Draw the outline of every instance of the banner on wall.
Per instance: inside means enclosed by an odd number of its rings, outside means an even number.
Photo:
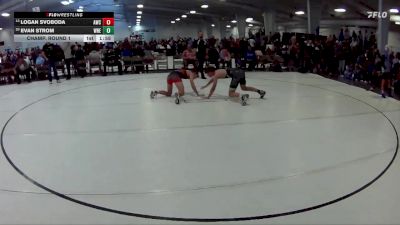
[[[143,39],[143,34],[133,33],[134,34],[130,35],[130,40],[136,42],[142,41]]]
[[[155,29],[138,29],[140,30],[135,30],[135,32],[150,33],[156,32],[155,31]]]

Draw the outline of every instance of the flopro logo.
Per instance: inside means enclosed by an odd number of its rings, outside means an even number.
[[[388,12],[384,11],[383,12],[375,11],[368,11],[367,14],[368,14],[368,18],[373,18],[371,19],[378,18],[387,18],[388,14]]]

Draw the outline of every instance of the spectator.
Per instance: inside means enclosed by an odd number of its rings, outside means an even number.
[[[81,45],[76,45],[74,49],[74,59],[76,63],[76,65],[77,75],[81,77],[81,78],[85,77],[87,73],[86,71],[86,67],[85,52]],[[90,48],[85,48],[88,49]]]
[[[300,47],[298,42],[297,44],[296,38],[297,37],[293,36],[290,41],[289,52],[288,70],[290,71],[294,71],[294,67],[298,66],[297,65],[298,59],[299,49]]]
[[[16,80],[19,85],[21,82],[20,78],[21,76],[22,75],[26,77],[26,81],[30,83],[31,81],[31,73],[30,66],[25,60],[23,56],[20,56],[17,61],[15,65],[16,76]]]
[[[231,55],[227,48],[225,46],[220,52],[220,58],[222,63],[222,67],[224,68],[228,67],[229,69],[231,66]]]
[[[214,47],[210,47],[207,52],[208,61],[209,63],[214,65],[216,69],[219,69],[219,54],[218,50]]]
[[[56,69],[61,69],[65,76],[65,68],[64,63],[65,57],[64,52],[61,47],[60,45],[56,44],[54,46],[54,57],[55,61]]]
[[[252,46],[248,46],[248,48],[246,52],[245,57],[244,65],[242,65],[242,68],[245,68],[246,66],[246,62],[249,65],[248,68],[249,71],[255,70],[254,69],[257,63],[257,57],[254,50],[250,47]]]
[[[339,66],[338,70],[341,76],[344,72],[346,67],[345,53],[343,52],[346,50],[342,43],[338,42],[336,46],[336,56],[338,60],[339,64]]]
[[[350,33],[348,28],[346,27],[345,31],[344,32],[344,40],[347,40],[347,42],[350,38]]]
[[[35,62],[35,64],[39,66],[44,65],[46,61],[46,57],[44,51],[40,51],[40,52],[37,56]]]
[[[392,91],[391,93],[392,83],[392,73],[391,68],[392,70],[391,64],[389,60],[389,50],[387,46],[385,48],[385,53],[380,58],[379,67],[382,68],[381,85],[381,94],[383,98],[386,98],[386,92],[390,98],[391,96],[392,98]]]
[[[353,65],[351,64],[347,65],[346,64],[346,68],[344,72],[344,78],[350,80],[354,79],[353,78]]]
[[[61,47],[64,53],[65,58],[64,61],[67,68],[67,75],[66,79],[68,80],[71,79],[71,65],[73,65],[75,66],[73,57],[72,52],[72,50],[74,46],[74,44],[70,42],[66,42],[68,43],[63,43]]]
[[[364,44],[364,49],[366,49],[370,48],[369,43],[369,35],[367,30],[365,30],[364,37],[363,46]]]
[[[354,72],[353,81],[358,81],[364,79],[362,71],[362,66],[360,64],[356,64]]]
[[[248,41],[248,43],[250,46],[250,47],[254,49],[256,44],[256,42],[253,36],[251,36]]]
[[[358,41],[360,49],[363,49],[364,47],[363,39],[362,32],[363,31],[359,30],[358,35]]]
[[[206,55],[206,41],[205,41],[203,36],[203,32],[199,32],[198,35],[198,40],[195,41],[193,47],[196,48],[197,48],[197,56],[196,54],[198,65],[198,72],[200,72],[202,80],[207,78],[204,75],[204,66]]]
[[[99,70],[101,74],[102,72],[102,64],[100,51],[96,48],[94,48],[89,54],[87,57],[87,59],[89,63],[90,68],[92,68],[92,66],[99,66]],[[90,72],[92,72],[91,69]]]
[[[134,62],[133,62],[135,66],[135,73],[139,73],[144,71],[143,57],[145,56],[145,53],[143,48],[138,44],[136,44],[133,50],[133,52],[132,54],[134,58]]]
[[[119,47],[121,50],[122,60],[124,63],[124,72],[127,72],[128,68],[132,66],[132,71],[133,69],[132,61],[133,59],[133,47],[131,43],[128,38],[125,38],[125,39]]]
[[[186,49],[186,50],[183,51],[183,56],[182,54],[184,68],[187,69],[190,64],[193,65],[194,68],[196,68],[196,63],[197,65],[196,58],[196,54],[195,52],[189,44]]]
[[[343,42],[345,38],[344,39],[344,34],[343,27],[340,32],[338,40],[340,41],[338,42]]]
[[[110,66],[117,66],[119,75],[121,75],[123,74],[122,67],[122,63],[121,63],[119,55],[116,50],[114,50],[112,46],[108,46],[107,49],[104,54],[103,72],[103,76],[107,76],[107,67]]]
[[[55,51],[54,44],[47,42],[43,47],[43,51],[45,55],[45,58],[48,63],[48,79],[51,85],[53,77],[52,76],[52,71],[53,69],[54,78],[56,79],[57,83],[60,83],[59,77],[58,75],[56,66],[57,62],[57,58],[55,54]]]
[[[21,83],[20,79],[17,75],[15,69],[14,64],[13,64],[10,56],[6,56],[3,60],[2,67],[0,72],[3,76],[7,76],[8,83],[11,83],[16,82],[19,84]]]

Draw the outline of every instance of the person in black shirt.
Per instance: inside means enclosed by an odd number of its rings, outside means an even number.
[[[132,56],[133,55],[134,57],[135,73],[139,73],[144,71],[143,57],[145,56],[144,50],[142,48],[139,44],[136,44],[133,50]]]
[[[217,69],[219,69],[219,57],[220,59],[219,53],[217,49],[218,48],[216,48],[212,46],[208,50],[208,61],[210,64],[214,64]]]
[[[198,62],[198,68],[197,66],[198,72],[202,73],[201,74],[201,78],[203,79],[207,79],[206,78],[204,75],[204,66],[206,55],[206,42],[203,38],[203,33],[199,31],[198,36],[199,38],[193,44],[193,48],[197,48],[197,54],[196,54]]]
[[[20,76],[21,75],[25,75],[27,82],[31,83],[31,72],[34,72],[32,68],[30,68],[30,65],[25,60],[23,55],[20,55],[18,59],[15,66],[16,75],[15,78],[16,82],[19,84],[21,83]]]
[[[119,57],[120,53],[118,50],[114,50],[110,45],[104,54],[103,75],[103,76],[107,76],[107,66],[118,66],[118,71],[119,75],[121,75],[123,74],[122,69],[122,64]]]
[[[76,47],[75,45],[74,54],[75,65],[77,72],[77,73],[82,79],[85,75],[86,77],[86,67],[85,52],[81,45],[77,45]]]
[[[57,81],[57,83],[61,83],[60,82],[57,72],[56,63],[56,58],[54,46],[52,43],[47,42],[43,47],[43,50],[46,58],[48,62],[49,67],[48,74],[48,79],[51,85],[52,81],[52,76],[51,71],[53,68],[54,77]]]

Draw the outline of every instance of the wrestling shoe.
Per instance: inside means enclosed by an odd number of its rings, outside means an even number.
[[[175,102],[176,104],[180,104],[180,101],[181,99],[178,93],[175,93]]]
[[[154,99],[158,93],[156,92],[158,91],[151,91],[150,96],[151,99]]]
[[[259,95],[260,93],[260,98],[263,99],[266,94],[266,92],[262,90],[260,90]]]
[[[248,105],[247,104],[247,102],[249,98],[249,95],[248,94],[245,94],[241,95],[241,102],[242,106]]]

